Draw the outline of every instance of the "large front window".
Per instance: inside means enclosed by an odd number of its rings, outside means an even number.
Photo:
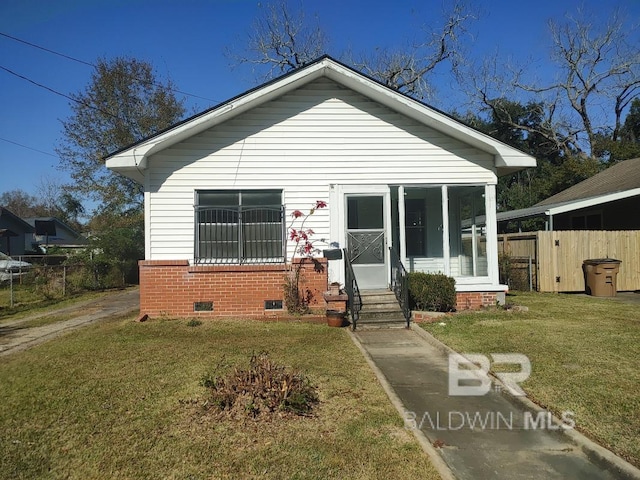
[[[284,210],[281,190],[217,190],[213,191],[198,191],[196,196],[195,219],[196,226],[195,239],[195,259],[197,263],[235,264],[252,263],[279,263],[284,261]]]

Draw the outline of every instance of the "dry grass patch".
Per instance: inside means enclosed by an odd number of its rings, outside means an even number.
[[[316,325],[291,323],[227,322],[208,321],[195,328],[187,326],[187,320],[137,323],[127,320],[93,325],[36,348],[0,360],[0,449],[0,478],[333,478],[439,478],[413,437],[403,429],[403,423],[345,330]],[[267,350],[274,362],[305,373],[317,388],[320,402],[309,416],[274,416],[258,421],[251,418],[225,418],[202,406],[208,395],[200,380],[223,360],[230,365],[244,365],[251,354]]]
[[[576,427],[588,436],[640,467],[640,444],[637,439],[640,428],[640,398],[637,391],[640,380],[640,310],[638,306],[625,304],[613,299],[601,299],[576,295],[525,293],[517,293],[508,297],[508,301],[529,307],[529,312],[515,312],[495,311],[455,315],[444,320],[446,325],[430,324],[421,326],[458,352],[481,353],[522,353],[530,358],[533,373],[522,385],[530,399],[558,414],[565,411],[575,412]]]

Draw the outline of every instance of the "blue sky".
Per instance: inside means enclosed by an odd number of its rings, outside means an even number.
[[[88,62],[93,62],[97,57],[132,56],[152,63],[160,77],[171,77],[178,89],[204,98],[186,97],[189,112],[199,111],[236,95],[256,85],[256,78],[246,69],[231,69],[224,52],[226,48],[244,44],[254,19],[263,7],[258,0],[169,1],[165,0],[1,0],[0,5],[0,32]],[[0,193],[18,188],[35,195],[42,181],[68,181],[66,173],[57,168],[54,148],[61,138],[61,121],[70,115],[69,100],[0,70]],[[582,4],[606,17],[615,7],[621,7],[630,23],[640,20],[640,1],[575,0],[468,0],[480,14],[464,41],[472,57],[479,59],[498,50],[501,55],[511,55],[524,61],[529,58],[548,58],[547,21],[552,18],[559,19]],[[305,1],[302,5],[309,16],[316,12],[330,40],[329,54],[338,56],[347,49],[357,52],[373,52],[376,47],[404,46],[417,39],[422,27],[433,21],[434,13],[442,10],[447,0],[341,0]],[[50,88],[66,94],[79,92],[90,80],[91,68],[0,36],[0,65]],[[435,79],[438,95],[435,106],[448,110],[456,97],[444,71]]]

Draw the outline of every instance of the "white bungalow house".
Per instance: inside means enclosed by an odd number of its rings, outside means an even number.
[[[498,301],[507,288],[498,281],[496,214],[496,187],[498,176],[536,165],[534,158],[461,123],[443,113],[390,89],[328,56],[249,91],[107,157],[106,167],[145,185],[145,260],[141,262],[141,312],[151,315],[258,316],[272,313],[282,299],[283,266],[294,252],[286,233],[293,210],[306,210],[319,199],[329,205],[308,218],[305,228],[314,230],[314,240],[347,248],[360,289],[389,289],[392,257],[395,251],[408,271],[440,272],[455,277],[459,309]],[[330,261],[328,268],[308,269],[306,280],[319,307],[328,282],[345,282],[344,260]]]

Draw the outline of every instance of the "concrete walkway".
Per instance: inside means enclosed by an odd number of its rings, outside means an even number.
[[[425,448],[434,457],[436,466],[446,464],[445,469],[439,468],[443,478],[472,479],[603,479],[640,478],[640,471],[572,430],[566,435],[558,425],[545,428],[546,411],[539,417],[537,412],[530,411],[525,404],[494,389],[482,396],[449,396],[448,356],[451,351],[417,326],[413,329],[360,330],[353,334],[355,341],[359,343],[372,363],[384,386],[391,389],[390,396],[404,416],[407,428],[418,428],[417,435]],[[579,418],[574,417],[575,422],[579,425]]]
[[[14,321],[3,321],[0,325],[0,357],[26,349],[57,337],[72,330],[109,317],[120,316],[137,313],[139,306],[139,288],[133,288],[115,292],[90,300],[74,304],[57,310],[54,305],[50,310],[18,319]],[[24,327],[27,323],[47,316],[64,317],[57,321],[37,327]]]

